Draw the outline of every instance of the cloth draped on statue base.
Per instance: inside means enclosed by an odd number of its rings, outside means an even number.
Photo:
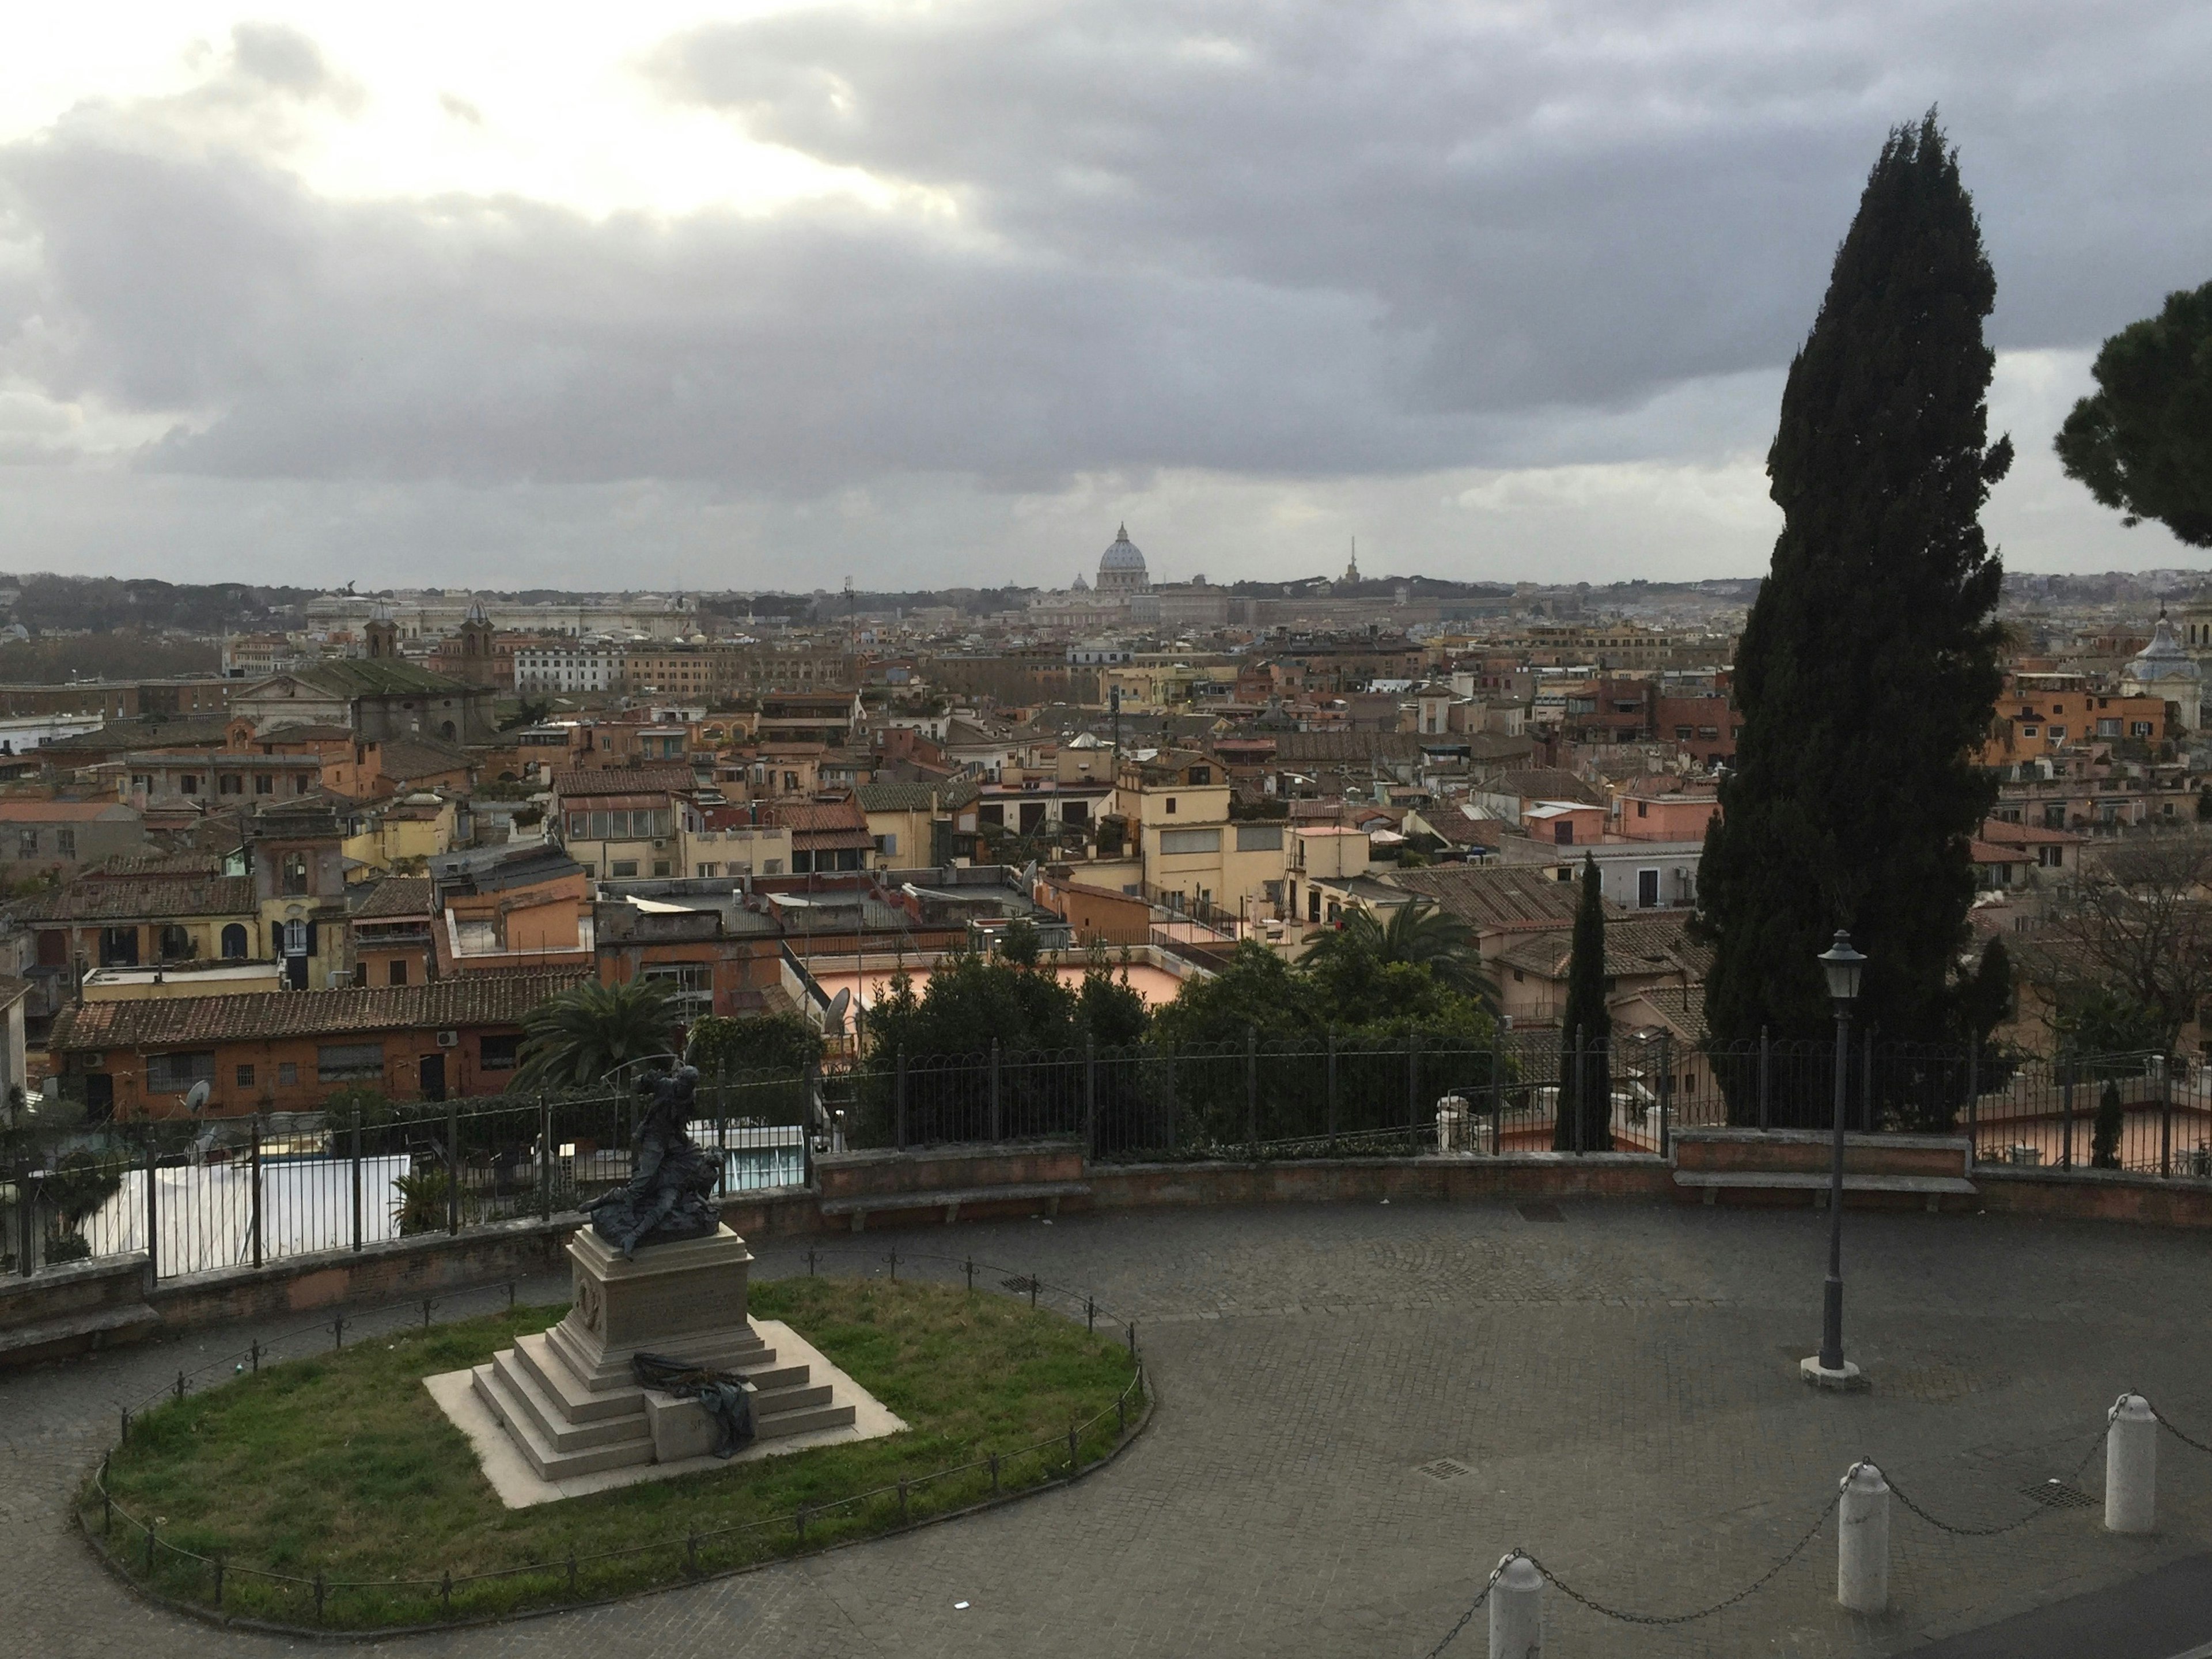
[[[666,1356],[641,1352],[632,1357],[633,1373],[640,1386],[699,1402],[716,1425],[717,1438],[713,1455],[728,1459],[756,1438],[749,1398],[750,1386],[741,1377]]]

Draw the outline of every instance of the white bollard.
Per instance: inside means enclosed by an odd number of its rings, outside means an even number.
[[[1542,1645],[1542,1601],[1544,1583],[1542,1574],[1528,1558],[1516,1552],[1504,1559],[1489,1599],[1489,1659],[1540,1659]]]
[[[2106,1439],[2105,1523],[2108,1531],[2123,1534],[2149,1534],[2154,1528],[2158,1418],[2146,1400],[2136,1394],[2123,1394],[2110,1409]]]
[[[1851,1468],[1840,1484],[1841,1497],[1838,1506],[1838,1601],[1843,1607],[1856,1613],[1880,1613],[1887,1610],[1888,1596],[1888,1553],[1890,1488],[1876,1466],[1863,1461]]]

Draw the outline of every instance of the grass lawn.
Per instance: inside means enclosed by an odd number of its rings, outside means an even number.
[[[213,1605],[216,1570],[183,1553],[224,1559],[222,1607],[235,1616],[354,1630],[469,1618],[623,1593],[890,1529],[902,1522],[896,1490],[856,1503],[855,1496],[911,1481],[906,1509],[913,1520],[969,1505],[990,1494],[988,1468],[923,1479],[999,1452],[1002,1491],[1034,1486],[1066,1474],[1068,1429],[1081,1424],[1080,1460],[1091,1462],[1117,1443],[1115,1402],[1133,1374],[1123,1346],[997,1293],[938,1285],[818,1278],[754,1284],[750,1310],[787,1322],[910,1425],[910,1431],[869,1442],[823,1447],[510,1511],[483,1480],[465,1437],[439,1411],[420,1379],[485,1362],[518,1334],[545,1328],[565,1310],[538,1307],[374,1338],[328,1355],[286,1362],[148,1412],[112,1458],[107,1482],[118,1514],[105,1530],[101,1502],[88,1492],[81,1511],[87,1531],[131,1577],[175,1599]],[[319,1573],[329,1587],[319,1621],[312,1581]],[[157,1540],[148,1570],[144,1520]]]

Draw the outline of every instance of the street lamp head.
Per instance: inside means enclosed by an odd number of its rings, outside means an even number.
[[[1839,1003],[1849,1003],[1856,1000],[1867,957],[1852,947],[1848,933],[1838,929],[1830,949],[1818,957],[1825,970],[1831,998]]]

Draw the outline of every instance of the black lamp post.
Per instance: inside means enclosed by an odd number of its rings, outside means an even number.
[[[1832,947],[1819,957],[1826,974],[1837,1021],[1833,1128],[1830,1194],[1831,1231],[1828,1267],[1825,1285],[1823,1326],[1816,1380],[1830,1383],[1848,1381],[1855,1370],[1844,1360],[1843,1343],[1843,1287],[1841,1273],[1843,1186],[1850,1027],[1852,1004],[1858,995],[1866,957],[1852,947],[1847,932],[1838,930]]]

